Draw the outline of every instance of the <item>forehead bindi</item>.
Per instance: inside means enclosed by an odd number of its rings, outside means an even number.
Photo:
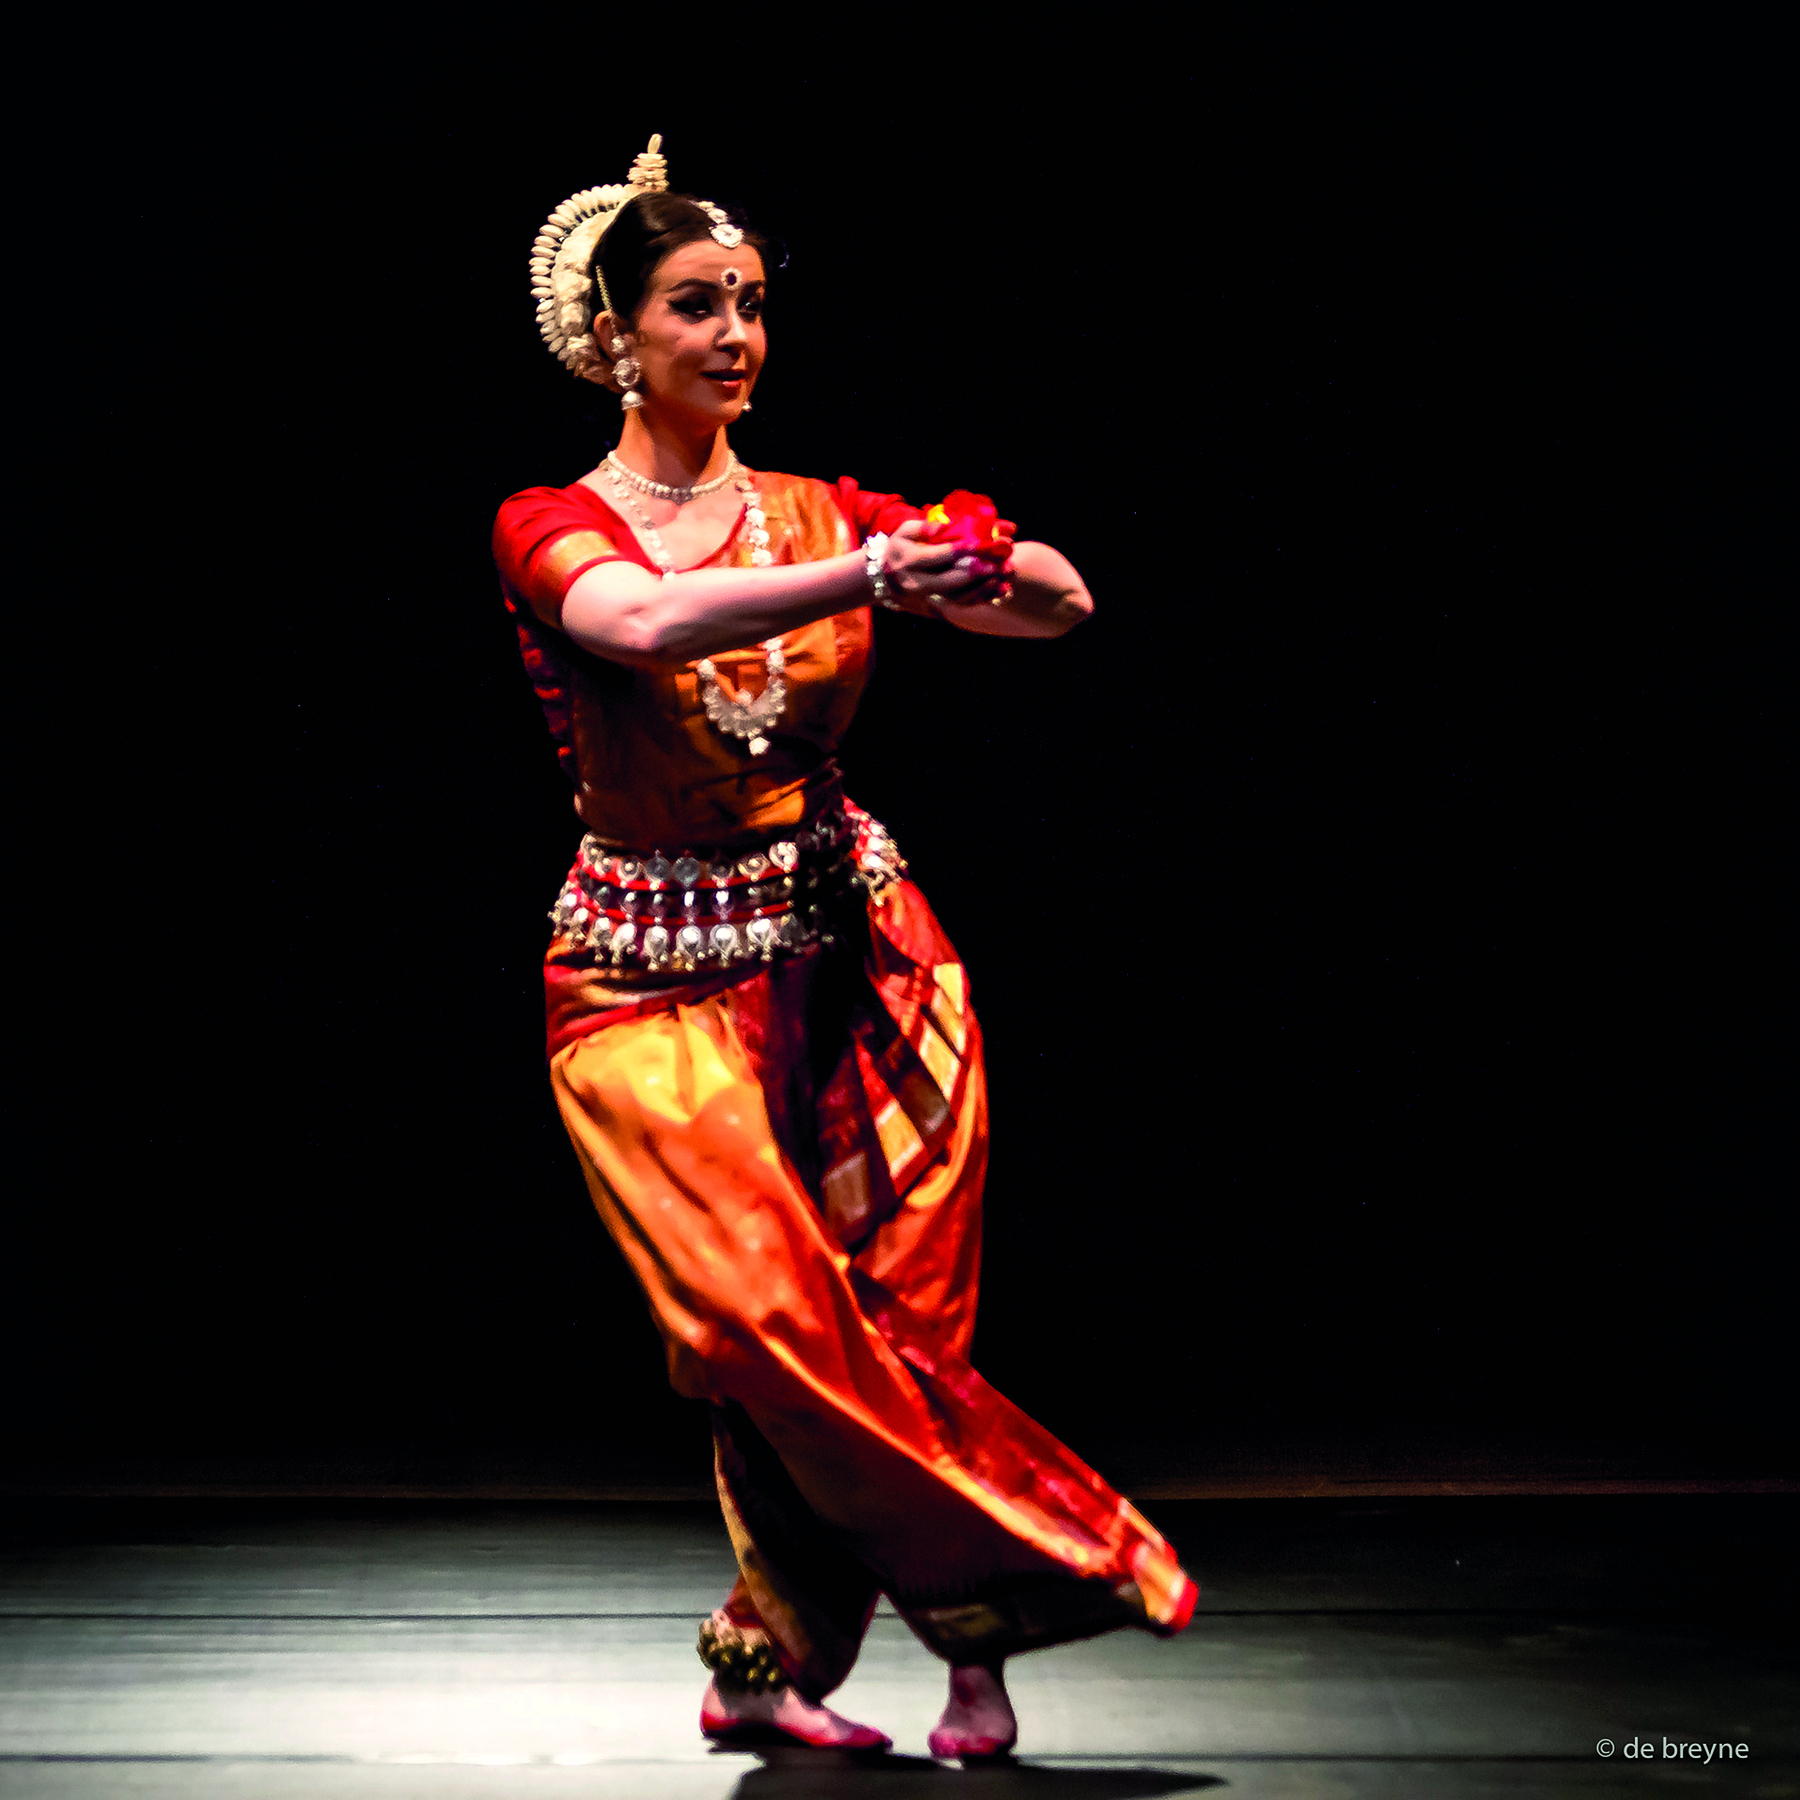
[[[655,286],[658,291],[670,291],[684,282],[701,281],[711,286],[738,293],[764,282],[764,270],[759,255],[746,244],[731,250],[709,243],[696,243],[682,246],[665,259],[656,270]]]

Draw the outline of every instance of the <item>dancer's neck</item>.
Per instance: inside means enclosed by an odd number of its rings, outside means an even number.
[[[691,434],[682,434],[661,421],[653,428],[635,411],[627,415],[616,454],[630,468],[652,480],[679,487],[694,486],[724,473],[730,454],[724,426],[704,427]]]

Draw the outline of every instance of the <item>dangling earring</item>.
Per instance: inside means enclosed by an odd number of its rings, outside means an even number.
[[[626,350],[625,338],[616,335],[611,339],[610,347],[618,358],[613,367],[613,373],[622,390],[622,405],[627,410],[640,408],[643,404],[642,395],[634,391],[640,375],[640,363],[634,358],[617,354]]]

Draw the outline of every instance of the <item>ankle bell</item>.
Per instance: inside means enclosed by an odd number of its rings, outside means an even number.
[[[770,1638],[760,1629],[739,1627],[721,1612],[716,1612],[699,1626],[697,1649],[701,1661],[713,1672],[720,1690],[741,1693],[769,1693],[789,1684],[789,1677]]]

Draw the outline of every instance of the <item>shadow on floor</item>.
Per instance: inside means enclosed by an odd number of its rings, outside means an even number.
[[[954,1769],[923,1758],[892,1755],[872,1759],[826,1758],[815,1750],[770,1748],[757,1753],[763,1766],[745,1775],[732,1792],[731,1800],[865,1800],[999,1800],[1147,1800],[1226,1785],[1220,1777],[1151,1769],[1059,1769],[1008,1763]]]

